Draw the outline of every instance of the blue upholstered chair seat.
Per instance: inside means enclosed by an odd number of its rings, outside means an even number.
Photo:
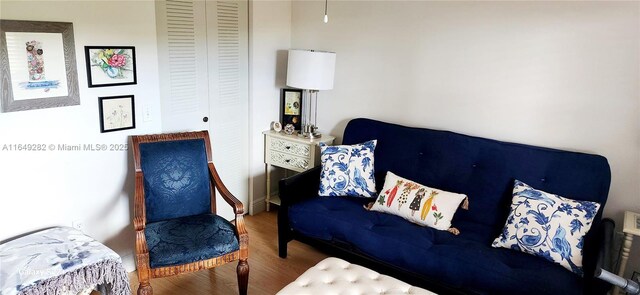
[[[203,215],[190,216],[155,222],[146,224],[145,233],[149,251],[150,268],[179,265],[209,259],[239,250],[239,244],[235,232],[235,228],[230,222],[219,216],[212,214],[201,214]]]
[[[289,208],[290,225],[296,231],[315,238],[326,240],[337,240],[351,244],[360,251],[372,257],[461,289],[485,291],[489,294],[512,294],[514,290],[520,290],[519,294],[582,294],[583,288],[581,279],[576,275],[559,266],[534,256],[506,249],[491,247],[491,242],[500,231],[475,222],[454,221],[454,226],[462,231],[457,237],[447,232],[418,226],[399,217],[387,214],[367,211],[362,207],[363,201],[358,199],[316,197],[294,205]]]

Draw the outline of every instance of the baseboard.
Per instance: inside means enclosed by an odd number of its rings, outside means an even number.
[[[253,213],[250,215],[255,215],[261,212],[266,211],[266,196],[261,197],[263,198],[253,200],[253,204],[250,204],[253,210],[251,212]],[[277,190],[273,192],[272,191],[271,196],[278,196],[279,194],[279,190]],[[270,206],[278,206],[276,205],[270,204],[272,205]]]
[[[123,266],[128,273],[134,272],[136,269],[134,256],[133,254],[130,254],[126,255],[121,255]]]
[[[254,199],[252,204],[249,205],[252,207],[252,208],[251,213],[252,211],[252,215],[254,215],[264,211],[266,211],[266,202],[265,204],[266,197],[261,197],[263,198],[255,199]]]

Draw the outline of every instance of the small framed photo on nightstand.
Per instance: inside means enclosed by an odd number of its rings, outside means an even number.
[[[302,89],[282,89],[281,100],[281,120],[282,126],[286,126],[288,124],[292,124],[295,128],[295,130],[301,130],[302,112],[303,111],[302,104]]]

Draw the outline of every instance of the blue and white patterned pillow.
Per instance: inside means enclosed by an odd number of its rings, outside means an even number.
[[[601,204],[594,202],[573,200],[535,189],[516,179],[513,191],[513,196],[510,213],[502,233],[493,242],[492,247],[503,247],[535,255],[556,263],[583,277],[582,263],[584,238],[592,225],[593,220]]]
[[[374,173],[374,151],[378,140],[371,140],[361,144],[349,145],[330,146],[320,143],[321,153],[321,164],[322,168],[320,179],[319,196],[348,196],[372,198],[376,196],[376,191]]]

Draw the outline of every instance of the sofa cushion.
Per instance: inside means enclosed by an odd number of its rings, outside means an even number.
[[[407,179],[398,176],[391,172],[388,172],[386,177],[384,186],[378,198],[373,204],[370,209],[372,211],[387,213],[399,216],[409,221],[423,226],[427,226],[441,230],[448,230],[451,226],[451,222],[460,204],[467,197],[462,194],[458,194],[427,187]]]
[[[583,275],[582,263],[584,239],[586,234],[592,226],[593,220],[600,204],[594,202],[573,200],[535,189],[516,179],[513,191],[513,196],[510,213],[504,228],[499,237],[494,240],[492,246],[507,248],[535,255],[556,263],[581,276]]]
[[[320,178],[320,183],[318,195],[323,196],[343,196],[364,197],[368,198],[375,197],[376,191],[376,187],[374,175],[374,153],[377,141],[375,140],[370,140],[361,144],[329,146],[320,142],[321,156],[321,164],[322,168]]]
[[[492,237],[498,233],[492,228],[478,223],[465,221],[455,222],[462,232],[456,237],[447,232],[419,226],[408,222],[400,217],[376,212],[366,211],[363,207],[363,200],[351,198],[327,198],[317,197],[295,204],[289,208],[290,226],[296,231],[308,236],[328,241],[337,241],[349,243],[359,251],[381,261],[416,273],[430,279],[436,280],[457,288],[488,294],[513,294],[513,290],[521,290],[520,294],[581,294],[583,288],[581,279],[560,266],[534,256],[510,250],[491,247]]]

